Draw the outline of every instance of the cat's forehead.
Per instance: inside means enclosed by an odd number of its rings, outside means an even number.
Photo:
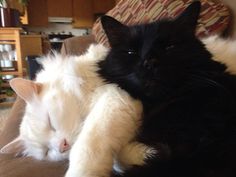
[[[163,19],[164,20],[159,20],[159,21],[147,24],[144,24],[133,26],[129,29],[131,29],[131,36],[135,36],[136,37],[142,35],[146,37],[147,36],[151,36],[153,37],[162,34],[166,34],[174,32],[175,30],[178,26],[176,26],[173,20]]]
[[[177,37],[182,35],[180,34],[176,35],[178,32],[180,27],[179,27],[171,20],[161,20],[161,21],[150,23],[151,24],[132,26],[134,27],[130,28],[130,42],[134,44],[135,45],[150,45],[156,41],[164,40],[169,41],[167,40],[172,40],[172,38],[179,38]]]

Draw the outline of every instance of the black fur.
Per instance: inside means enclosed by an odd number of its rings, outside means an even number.
[[[101,22],[109,40],[111,46],[111,50],[105,60],[99,63],[100,70],[99,72],[101,76],[111,83],[115,83],[128,92],[133,97],[142,100],[144,107],[144,113],[143,124],[137,138],[137,140],[158,149],[159,153],[156,157],[147,160],[146,166],[135,166],[125,172],[122,176],[127,177],[236,177],[236,77],[225,72],[226,66],[212,60],[211,54],[207,51],[202,43],[195,36],[195,31],[200,10],[200,4],[197,0],[189,6],[180,16],[173,20],[162,20],[150,24],[133,26],[129,27],[124,25],[112,18],[107,16],[102,17]],[[113,174],[113,176],[120,176],[119,174]]]

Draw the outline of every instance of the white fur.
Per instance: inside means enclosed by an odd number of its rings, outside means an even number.
[[[133,140],[140,125],[142,110],[142,106],[140,102],[130,97],[126,92],[122,90],[114,84],[104,84],[103,80],[96,73],[97,69],[96,62],[105,58],[108,49],[100,45],[92,45],[84,55],[78,56],[67,56],[63,58],[61,55],[55,54],[55,56],[48,57],[44,59],[43,64],[44,70],[37,74],[36,82],[42,84],[42,89],[38,96],[36,93],[33,99],[28,101],[23,119],[20,128],[20,134],[19,139],[22,140],[24,148],[24,155],[33,157],[40,160],[44,159],[56,161],[69,158],[70,164],[65,177],[77,177],[81,176],[85,177],[98,176],[102,177],[108,176],[112,168],[114,158]],[[59,144],[65,138],[71,146],[70,150],[63,153],[59,153]]]
[[[111,171],[113,163],[114,155],[117,156],[117,154],[129,141],[133,139],[139,126],[139,120],[141,112],[136,110],[141,110],[138,102],[134,103],[129,97],[128,94],[113,85],[113,87],[110,85],[104,85],[95,91],[97,96],[95,98],[92,105],[92,110],[87,117],[84,123],[83,129],[73,147],[71,150],[70,159],[70,166],[65,177],[91,176],[109,176],[109,172]]]
[[[205,45],[208,50],[213,54],[213,59],[217,61],[226,65],[227,67],[227,71],[232,74],[236,74],[236,40],[230,39],[224,39],[216,35],[214,36],[212,36],[202,39],[202,41]]]
[[[122,173],[124,169],[129,167],[131,165],[143,165],[147,162],[144,161],[146,160],[153,157],[158,155],[158,151],[155,149],[144,144],[136,142],[132,142],[125,146],[118,155],[115,162],[115,167],[114,165],[115,170],[120,172]]]

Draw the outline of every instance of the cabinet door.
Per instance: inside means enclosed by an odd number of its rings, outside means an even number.
[[[47,0],[30,0],[27,7],[28,11],[28,15],[29,23],[30,26],[47,26],[48,24],[48,13],[47,4]]]
[[[104,14],[115,6],[115,2],[116,4],[115,0],[93,0],[93,10],[94,14]]]
[[[79,28],[91,28],[93,24],[94,21],[93,8],[92,0],[73,0],[73,14],[74,22],[73,26]]]
[[[48,16],[51,17],[72,17],[72,0],[47,0],[48,10]]]

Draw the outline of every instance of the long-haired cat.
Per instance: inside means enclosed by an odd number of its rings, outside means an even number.
[[[100,69],[98,73],[110,83],[115,83],[128,92],[132,96],[141,100],[144,107],[144,115],[142,125],[136,138],[136,140],[149,146],[157,150],[157,154],[152,156],[146,160],[144,165],[139,165],[133,166],[122,174],[114,174],[114,176],[135,177],[232,177],[236,176],[236,76],[230,74],[226,71],[226,67],[223,63],[233,63],[222,58],[227,53],[218,47],[218,50],[214,50],[212,41],[217,39],[206,39],[204,43],[200,41],[195,35],[196,26],[201,6],[200,2],[196,1],[191,4],[181,15],[176,18],[171,20],[165,19],[149,24],[143,25],[128,26],[124,25],[112,18],[107,16],[102,17],[101,21],[104,29],[109,41],[111,48],[105,60],[99,62]],[[213,57],[207,48],[219,55]],[[206,49],[205,44],[209,44]],[[227,69],[232,72],[232,68]]]
[[[69,168],[65,177],[76,177],[81,176],[85,177],[98,176],[109,176],[112,169],[113,161],[123,148],[125,152],[129,149],[137,148],[145,150],[147,148],[142,144],[131,143],[135,135],[140,124],[142,111],[142,106],[140,102],[130,97],[126,92],[122,90],[114,84],[104,84],[103,79],[98,76],[97,72],[98,68],[96,63],[100,60],[104,59],[107,53],[108,49],[100,45],[92,45],[84,55],[80,56],[64,56],[56,55],[45,59],[43,63],[43,70],[37,74],[36,81],[31,81],[18,78],[11,80],[10,84],[19,96],[25,100],[27,104],[22,122],[20,126],[20,136],[1,149],[1,153],[11,153],[22,154],[26,156],[30,156],[39,160],[48,160],[55,161],[69,159]],[[135,156],[142,161],[142,157]]]

